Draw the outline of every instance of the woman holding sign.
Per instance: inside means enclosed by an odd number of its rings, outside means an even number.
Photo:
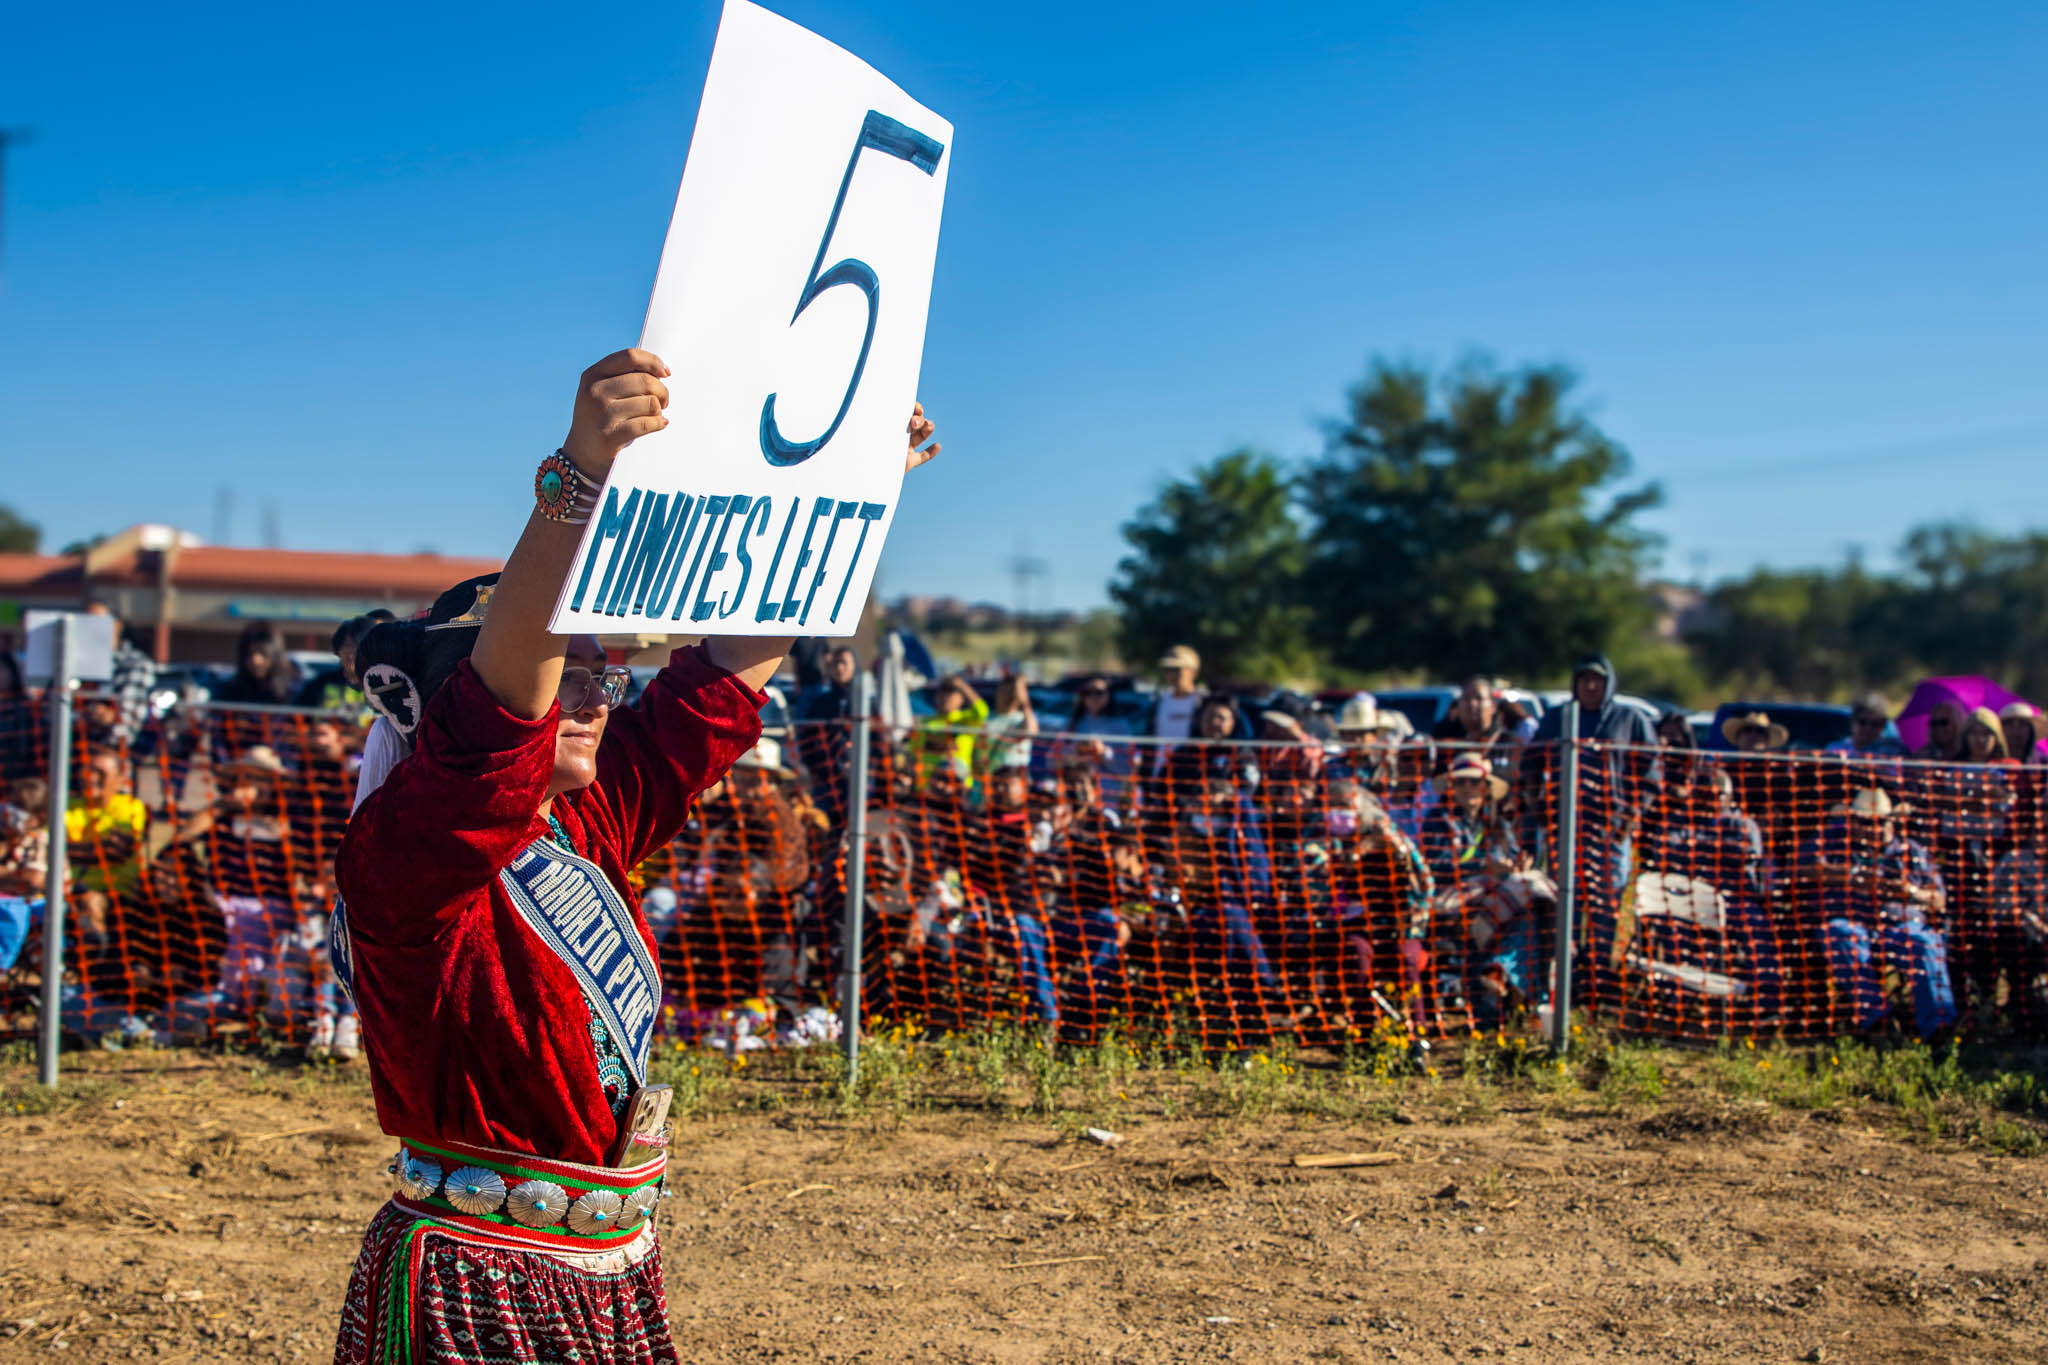
[[[339,855],[333,962],[357,1002],[381,1127],[400,1140],[394,1197],[370,1224],[343,1310],[336,1361],[499,1360],[674,1361],[652,1213],[666,1157],[645,1081],[649,1042],[661,995],[653,946],[626,872],[681,830],[690,803],[759,739],[761,693],[791,641],[721,637],[677,652],[635,705],[620,710],[624,670],[608,669],[595,638],[551,635],[549,615],[611,461],[628,442],[667,426],[667,366],[646,351],[622,350],[584,372],[567,441],[541,468],[534,514],[500,577],[451,591],[426,621],[381,626],[363,641],[365,684],[413,748],[354,814]],[[938,453],[920,407],[910,423],[909,468]]]

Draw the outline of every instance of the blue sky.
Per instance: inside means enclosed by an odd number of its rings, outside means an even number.
[[[957,5],[790,1],[778,9],[862,56],[957,126],[922,386],[949,453],[908,487],[878,587],[1012,599],[1006,559],[1024,549],[1053,563],[1049,602],[1095,604],[1122,549],[1118,526],[1170,476],[1242,442],[1302,455],[1373,354],[1447,363],[1467,352],[1575,365],[1594,415],[1668,491],[1669,573],[1834,561],[1853,543],[1880,564],[1909,525],[1939,515],[2010,531],[2036,521],[2048,444],[2048,175],[2048,11],[2037,5]],[[235,489],[229,541],[259,544],[266,504],[291,547],[503,553],[524,515],[533,464],[559,441],[576,372],[636,336],[694,117],[718,8],[682,0],[649,6],[15,6],[0,22],[0,126],[34,125],[39,139],[10,157],[0,317],[0,442],[15,506],[45,526],[48,545],[149,518],[212,532],[219,487]]]

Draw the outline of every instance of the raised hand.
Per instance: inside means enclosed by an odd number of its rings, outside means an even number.
[[[610,354],[584,371],[579,381],[569,433],[562,450],[582,473],[602,483],[619,451],[635,439],[666,427],[669,392],[663,381],[671,371],[657,355],[634,347]]]
[[[905,472],[916,469],[938,456],[942,448],[939,443],[933,442],[927,446],[935,431],[935,424],[924,415],[922,403],[914,404],[913,414],[908,426],[908,447],[906,455]]]

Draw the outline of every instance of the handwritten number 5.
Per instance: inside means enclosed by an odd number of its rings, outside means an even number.
[[[775,419],[776,395],[771,393],[764,402],[758,435],[762,453],[772,466],[789,466],[804,462],[830,441],[844,419],[859,385],[874,337],[878,315],[880,283],[872,267],[853,256],[822,268],[862,151],[871,148],[903,160],[931,176],[944,150],[943,144],[877,111],[868,111],[827,222],[810,275],[800,295],[790,322],[793,326],[812,301],[828,289],[842,285],[857,286],[867,300],[867,323],[862,345],[837,413],[823,433],[807,442],[791,442],[781,434]]]

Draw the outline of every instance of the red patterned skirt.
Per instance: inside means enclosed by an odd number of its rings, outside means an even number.
[[[449,1207],[438,1188],[419,1198],[402,1192],[380,1210],[368,1228],[342,1310],[335,1365],[382,1365],[386,1362],[461,1362],[465,1365],[527,1365],[568,1360],[594,1365],[667,1365],[679,1359],[668,1326],[661,1265],[650,1216],[630,1235],[615,1234],[568,1250],[569,1232],[537,1233],[500,1218],[495,1226]],[[555,1176],[575,1191],[565,1172],[593,1176],[594,1169],[517,1157],[519,1168],[497,1166],[511,1174]],[[482,1149],[450,1149],[444,1144],[428,1150],[465,1160],[457,1173],[481,1167]]]

